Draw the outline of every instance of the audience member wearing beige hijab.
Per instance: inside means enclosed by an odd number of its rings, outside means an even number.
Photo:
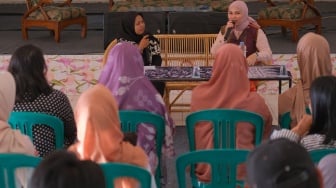
[[[300,73],[300,79],[295,86],[291,88],[282,94],[278,98],[278,110],[279,116],[285,113],[290,111],[291,123],[291,129],[295,126],[306,112],[305,109],[309,106],[310,102],[310,98],[309,93],[310,86],[313,80],[318,77],[324,75],[332,75],[332,64],[330,54],[330,50],[328,42],[323,36],[310,32],[302,37],[299,41],[297,47],[297,57],[298,65]]]
[[[271,129],[272,117],[270,112],[263,98],[255,92],[250,92],[250,86],[248,76],[248,67],[245,59],[238,46],[234,44],[226,44],[219,48],[214,63],[210,80],[208,82],[201,84],[192,91],[191,108],[192,112],[208,109],[219,108],[240,109],[249,111],[260,114],[263,118],[265,123],[264,128],[264,138],[268,138]],[[236,144],[237,148],[246,149],[254,149],[254,130],[253,126],[247,123],[239,123],[237,126]],[[196,149],[208,149],[213,148],[213,131],[212,126],[208,123],[201,123],[195,128],[196,144]],[[210,168],[206,166],[198,165],[196,170],[199,179],[203,181],[210,181]]]
[[[32,155],[36,154],[35,152],[35,148],[29,137],[22,135],[19,130],[13,130],[8,123],[9,117],[14,105],[16,88],[14,79],[12,75],[8,72],[0,72],[0,153],[22,153]]]
[[[21,153],[31,155],[38,155],[32,142],[29,137],[24,135],[18,130],[13,130],[8,123],[9,117],[14,105],[15,99],[16,85],[13,76],[8,72],[0,72],[0,153]],[[27,179],[30,175],[32,173],[31,169],[19,169],[16,174],[18,181],[17,183],[21,185],[22,187],[26,187]]]
[[[91,160],[99,163],[112,162],[117,162],[133,164],[144,168],[149,169],[148,159],[144,151],[140,147],[134,146],[127,142],[123,142],[123,134],[120,128],[120,123],[118,111],[118,106],[110,91],[105,86],[98,84],[83,93],[79,98],[75,110],[75,118],[78,132],[77,135],[78,142],[70,147],[69,150],[75,152],[81,160]],[[137,187],[132,179],[123,178],[116,182],[116,188],[130,188]]]

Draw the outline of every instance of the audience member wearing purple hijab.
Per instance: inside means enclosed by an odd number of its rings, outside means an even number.
[[[336,186],[336,154],[330,154],[328,155],[327,155],[320,160],[318,164],[318,167],[322,174],[324,184],[324,188],[335,188]]]
[[[174,155],[173,140],[174,124],[171,117],[169,115],[163,100],[161,96],[151,83],[149,79],[144,75],[144,67],[142,57],[137,47],[128,42],[120,42],[109,52],[107,60],[99,78],[99,82],[109,88],[119,104],[119,110],[142,110],[158,114],[164,117],[166,121],[165,136],[163,148],[163,157],[166,156],[170,157]],[[149,125],[144,125],[139,128],[137,137],[137,144],[143,148],[149,157],[152,172],[154,172],[158,164],[157,157],[155,150],[155,141],[154,139],[155,131],[153,127]]]

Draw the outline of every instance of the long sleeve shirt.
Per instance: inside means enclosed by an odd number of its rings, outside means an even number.
[[[324,138],[325,140],[325,135],[319,134],[312,134],[304,136],[302,138],[297,134],[290,130],[286,129],[283,129],[279,130],[274,130],[271,135],[269,139],[286,138],[292,141],[299,143],[307,149],[308,151],[318,149],[332,148],[336,148],[336,142],[334,142],[331,144],[323,144]]]
[[[256,48],[258,49],[258,53],[257,60],[266,64],[272,64],[272,52],[268,42],[268,40],[264,32],[260,29],[258,29],[258,32],[256,42]],[[216,55],[217,51],[220,47],[226,43],[226,41],[224,41],[224,35],[220,30],[216,38],[216,39],[211,48],[211,53],[214,57]]]

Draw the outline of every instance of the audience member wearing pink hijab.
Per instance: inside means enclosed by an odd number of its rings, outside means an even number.
[[[271,129],[272,117],[270,112],[263,98],[255,92],[250,92],[250,86],[248,76],[247,78],[248,70],[246,60],[237,45],[233,44],[226,44],[219,48],[214,63],[210,80],[208,82],[201,84],[192,91],[191,110],[193,112],[201,110],[218,108],[239,109],[245,110],[260,114],[264,119],[264,138],[268,138]],[[236,144],[237,148],[244,149],[254,149],[254,130],[253,126],[247,123],[239,123],[237,126]],[[196,144],[196,149],[208,149],[213,148],[213,131],[212,126],[208,123],[201,123],[195,128]],[[210,168],[206,165],[198,165],[196,169],[198,177],[201,181],[210,181]]]
[[[148,159],[144,151],[140,147],[134,146],[128,142],[123,141],[124,136],[120,128],[120,123],[118,111],[118,106],[116,101],[109,90],[105,86],[98,84],[83,93],[79,98],[75,110],[75,118],[78,132],[77,136],[78,142],[70,147],[69,150],[75,152],[81,160],[91,160],[98,163],[115,162],[127,163],[145,168],[149,170],[149,166]],[[134,180],[126,179],[125,178],[115,183],[117,188],[131,188],[136,187]]]
[[[310,102],[309,90],[311,84],[314,79],[320,76],[332,74],[332,64],[330,54],[330,50],[328,42],[323,36],[310,32],[301,37],[299,41],[297,47],[297,57],[298,65],[300,73],[300,79],[295,86],[286,91],[278,97],[278,110],[279,116],[287,112],[290,112],[291,122],[291,128],[298,124],[302,117],[306,113],[305,109],[309,106]]]
[[[22,135],[20,131],[11,129],[10,125],[8,124],[8,120],[11,112],[13,108],[15,99],[15,92],[16,88],[14,79],[12,75],[8,72],[0,72],[0,153],[22,153],[31,155],[35,155],[36,151],[34,146],[29,137]]]

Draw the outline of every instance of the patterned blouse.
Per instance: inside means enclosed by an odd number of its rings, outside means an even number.
[[[300,137],[299,135],[290,130],[286,129],[282,129],[280,130],[274,130],[272,134],[271,135],[270,139],[285,138],[286,138],[292,141],[299,143],[309,151],[319,149],[336,148],[336,142],[334,141],[330,144],[323,144],[324,138],[325,140],[325,135],[319,134],[315,134],[307,135],[301,138]]]
[[[149,54],[143,53],[142,56],[144,61],[144,65],[146,66],[150,66],[152,65],[157,66],[161,66],[162,62],[162,59],[160,53],[161,52],[159,40],[153,36],[152,35],[149,39],[149,44],[147,48]],[[138,44],[136,42],[127,40],[123,38],[119,38],[118,41],[119,42],[130,42],[134,44],[134,45]]]
[[[65,94],[58,90],[53,89],[51,93],[47,95],[42,94],[33,101],[29,103],[29,96],[28,94],[24,96],[24,102],[16,102],[13,111],[43,112],[52,115],[56,116],[62,120],[64,124],[64,135],[65,133],[64,142],[64,146],[66,147],[70,145],[75,141],[77,134],[74,117],[73,111],[69,100]],[[54,134],[51,128],[40,125],[33,129],[33,135],[34,139],[33,141],[34,145],[39,153],[40,157],[44,157],[51,152],[55,150],[55,141]]]

